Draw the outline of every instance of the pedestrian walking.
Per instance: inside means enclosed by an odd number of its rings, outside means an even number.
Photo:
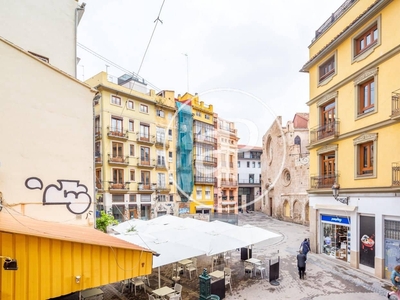
[[[299,251],[299,254],[297,256],[297,265],[300,279],[304,279],[304,277],[306,269],[306,262],[307,258],[305,254],[301,251]]]
[[[300,246],[300,250],[304,255],[305,253],[306,259],[307,257],[308,252],[310,252],[310,246],[309,239],[307,238],[305,238],[303,242],[302,242]]]
[[[387,298],[390,299],[390,296],[394,294],[396,295],[399,300],[400,298],[400,265],[398,265],[394,267],[394,269],[391,274],[391,281],[393,285],[392,287],[392,291],[387,293]]]

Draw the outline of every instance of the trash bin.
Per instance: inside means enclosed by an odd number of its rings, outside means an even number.
[[[220,297],[217,295],[215,295],[211,294],[209,299],[212,300],[220,300]]]
[[[241,259],[242,261],[246,260],[250,258],[252,258],[252,249],[245,248],[241,248]]]

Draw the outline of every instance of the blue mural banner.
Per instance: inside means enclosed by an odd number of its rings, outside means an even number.
[[[321,221],[323,221],[337,224],[348,225],[350,224],[350,217],[335,216],[327,215],[321,215]]]

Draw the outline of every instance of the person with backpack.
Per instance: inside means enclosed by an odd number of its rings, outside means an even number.
[[[307,253],[311,251],[310,247],[310,243],[308,238],[305,238],[303,242],[302,242],[300,246],[300,250],[306,257],[307,260]]]

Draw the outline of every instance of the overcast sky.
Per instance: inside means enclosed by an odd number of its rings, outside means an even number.
[[[309,57],[308,49],[315,32],[345,0],[334,0],[172,0],[159,0],[83,0],[86,2],[85,13],[78,28],[78,42],[116,64],[132,72],[137,73],[157,89],[175,90],[175,95],[183,94],[187,91],[198,94],[205,104],[214,104],[214,110],[220,117],[235,122],[239,132],[240,144],[255,145],[261,146],[262,137],[277,116],[282,116],[283,124],[292,119],[296,112],[308,112],[308,74],[298,72]],[[78,68],[78,79],[85,80],[106,69],[110,75],[121,76],[124,72],[78,46],[78,55],[81,59]],[[159,12],[160,20],[149,43]]]

